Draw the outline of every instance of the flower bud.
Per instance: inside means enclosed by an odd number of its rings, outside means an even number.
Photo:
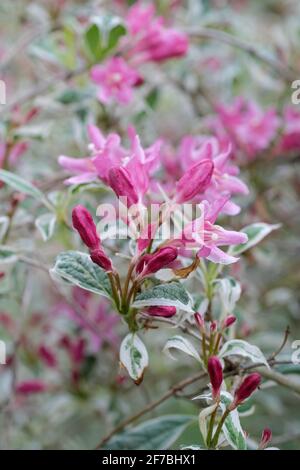
[[[128,207],[134,204],[137,204],[139,199],[133,183],[131,179],[130,174],[128,170],[122,167],[114,167],[110,169],[108,177],[110,186],[118,197],[126,197],[128,202]]]
[[[93,250],[90,253],[91,260],[96,264],[106,271],[110,271],[109,272],[113,270],[112,262],[109,258],[101,248],[97,248],[99,249]]]
[[[146,262],[146,265],[143,271],[143,276],[155,273],[161,269],[167,266],[177,258],[178,252],[177,248],[169,246],[171,247],[166,247],[162,248],[157,252],[152,255]]]
[[[259,386],[261,382],[261,378],[260,374],[256,373],[252,373],[246,377],[236,391],[235,390],[234,400],[231,406],[232,410],[238,406],[249,397],[253,394],[253,393]]]
[[[210,329],[211,333],[214,333],[217,329],[217,321],[212,321],[210,324]]]
[[[214,356],[209,358],[208,363],[208,372],[210,377],[210,381],[212,386],[212,394],[214,399],[218,398],[220,394],[220,391],[223,380],[223,372],[221,363],[218,357]]]
[[[208,187],[210,183],[214,168],[212,160],[208,159],[204,159],[194,165],[189,169],[186,172],[182,177],[177,183],[177,192],[176,201],[179,203],[183,203],[192,200],[196,196],[204,192]]]
[[[100,239],[97,233],[95,224],[91,215],[87,209],[80,204],[73,209],[72,214],[73,227],[77,230],[83,242],[89,249],[93,250],[98,248],[100,243]]]
[[[271,429],[267,428],[263,430],[260,443],[258,448],[262,450],[265,449],[268,444],[269,444],[272,439],[272,433]]]
[[[16,392],[23,395],[27,395],[45,392],[47,389],[45,383],[40,380],[36,379],[32,380],[24,381],[16,385]]]
[[[203,316],[198,312],[197,311],[194,315],[194,318],[196,323],[201,331],[203,331],[205,327],[205,324]]]
[[[223,323],[223,329],[229,328],[232,325],[236,322],[236,317],[234,315],[230,315],[226,317]]]
[[[148,315],[153,316],[168,318],[173,317],[176,313],[176,307],[170,306],[152,306],[147,309],[146,312]]]

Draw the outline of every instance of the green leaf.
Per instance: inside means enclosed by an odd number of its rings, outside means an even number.
[[[177,440],[186,428],[192,421],[192,417],[187,415],[167,415],[161,417],[149,420],[114,437],[102,448],[105,450],[165,450],[170,448],[173,443]]]
[[[247,446],[245,437],[244,432],[242,428],[240,423],[238,411],[236,410],[231,411],[229,415],[226,419],[222,430],[228,442],[234,449],[239,450],[247,450]],[[234,398],[227,392],[222,391],[220,398],[221,402],[220,403],[223,413],[229,404],[230,405]]]
[[[5,216],[0,216],[0,239],[1,241],[6,234],[9,226],[10,221],[9,217]]]
[[[49,240],[52,236],[54,232],[56,223],[56,215],[53,213],[47,213],[42,215],[36,219],[35,224],[41,235],[44,241],[45,241]]]
[[[225,343],[222,347],[218,355],[223,358],[230,356],[240,356],[245,357],[249,359],[254,363],[265,364],[269,369],[269,365],[265,357],[261,351],[257,346],[249,344],[249,343],[243,340],[230,340]]]
[[[178,349],[192,357],[202,364],[202,361],[197,351],[190,341],[183,337],[179,335],[176,335],[168,340],[163,350],[167,355],[173,359],[175,359],[175,357],[168,351],[171,349]]]
[[[67,251],[69,252],[64,252],[58,255],[55,265],[50,272],[55,278],[59,277],[64,281],[71,283],[84,289],[106,297],[111,299],[111,285],[107,273],[97,265],[91,261],[89,254],[73,251]]]
[[[102,55],[102,43],[101,32],[97,24],[93,23],[93,24],[89,26],[84,35],[85,44],[88,52],[91,58],[92,59],[96,61],[101,59]]]
[[[108,35],[107,46],[105,50],[106,52],[110,51],[116,47],[121,37],[125,35],[126,33],[126,29],[124,25],[120,23],[115,26],[111,28]]]
[[[147,350],[144,344],[139,337],[135,334],[128,334],[124,339],[121,344],[120,351],[120,360],[121,364],[125,367],[129,374],[132,379],[138,384],[142,381],[144,372],[149,362]]]
[[[191,304],[191,300],[187,292],[183,286],[178,282],[171,282],[171,283],[159,285],[152,288],[143,292],[136,297],[133,307],[137,308],[141,308],[149,306],[174,306],[182,310],[189,312],[193,311]]]
[[[265,223],[254,223],[254,224],[247,226],[240,231],[247,234],[249,240],[244,244],[238,245],[230,249],[230,254],[233,254],[234,256],[239,255],[244,252],[256,245],[262,240],[269,234],[273,231],[278,229],[281,225],[279,224],[273,225]]]
[[[11,187],[15,190],[28,195],[44,203],[48,208],[49,204],[44,195],[40,190],[22,178],[8,171],[4,170],[0,170],[0,181],[2,181]]]
[[[3,264],[13,263],[13,262],[17,261],[17,255],[16,251],[12,248],[2,245],[0,245],[0,265]]]

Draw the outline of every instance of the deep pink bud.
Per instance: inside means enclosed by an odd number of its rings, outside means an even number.
[[[210,183],[214,168],[212,160],[208,159],[204,159],[194,165],[189,169],[186,172],[177,183],[177,191],[176,202],[183,203],[192,200],[196,196],[204,192],[208,187]]]
[[[100,239],[97,233],[95,224],[91,215],[87,209],[80,204],[73,209],[72,214],[73,227],[77,230],[83,242],[89,249],[93,250],[99,247]]]
[[[142,272],[145,267],[147,263],[151,258],[151,255],[149,254],[145,254],[147,255],[142,256],[138,261],[136,265],[136,271],[139,275]]]
[[[212,394],[214,399],[218,398],[220,393],[221,386],[223,381],[223,374],[222,365],[218,357],[214,356],[209,358],[208,363],[208,372],[210,377],[210,381],[212,386]]]
[[[216,321],[212,321],[210,325],[210,330],[213,334],[217,329],[217,323]]]
[[[56,357],[52,351],[50,349],[43,345],[41,345],[38,351],[40,359],[44,362],[44,364],[51,368],[55,368],[57,365],[57,361]]]
[[[17,384],[16,388],[16,392],[23,395],[27,395],[45,392],[47,389],[45,383],[40,380],[36,379],[32,380],[31,380],[20,382],[22,383]]]
[[[229,315],[224,321],[223,325],[223,329],[229,328],[232,325],[236,322],[236,317],[233,315]]]
[[[90,252],[90,256],[93,262],[99,266],[106,271],[112,271],[113,269],[112,263],[108,256],[105,253],[101,248],[100,248],[93,250]]]
[[[263,430],[260,443],[259,445],[259,449],[265,449],[268,444],[269,444],[272,439],[272,433],[271,429],[267,428]]]
[[[158,252],[154,253],[146,263],[146,267],[143,271],[143,276],[155,273],[161,269],[166,267],[176,259],[178,255],[178,251],[176,247],[167,247],[161,248]]]
[[[239,405],[245,400],[252,395],[252,394],[259,386],[261,382],[261,378],[260,374],[256,373],[252,373],[246,377],[236,391],[234,396],[234,400],[231,406],[235,408]]]
[[[138,203],[139,198],[135,189],[134,184],[131,179],[130,174],[126,168],[120,167],[112,167],[109,172],[109,184],[118,197],[127,197],[128,205],[129,207],[134,204]]]
[[[176,313],[176,307],[170,306],[154,306],[150,307],[146,310],[147,314],[153,316],[169,318],[175,315]]]
[[[205,324],[204,319],[202,315],[200,313],[196,312],[194,315],[194,316],[196,323],[201,331],[204,329]]]

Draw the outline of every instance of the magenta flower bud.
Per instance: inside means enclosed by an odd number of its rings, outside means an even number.
[[[223,372],[222,365],[218,357],[214,356],[209,358],[208,363],[208,372],[210,377],[210,381],[212,386],[212,394],[214,399],[217,399],[219,397],[220,393],[221,386],[223,381]]]
[[[265,449],[272,439],[272,433],[271,429],[267,428],[263,430],[260,443],[259,445],[259,449]]]
[[[177,191],[176,202],[183,203],[192,200],[196,196],[204,192],[208,187],[210,183],[214,169],[214,165],[211,159],[204,159],[194,165],[189,169],[186,172],[177,183]]]
[[[223,329],[229,328],[232,325],[236,322],[236,317],[233,315],[229,315],[224,321],[223,325]]]
[[[90,253],[91,260],[96,264],[106,271],[110,272],[113,271],[113,268],[111,260],[109,258],[101,248],[97,248],[99,249],[92,250]]]
[[[46,365],[51,368],[55,368],[57,365],[57,359],[54,353],[47,347],[43,345],[42,344],[39,348],[38,353],[41,360]]]
[[[205,326],[205,324],[203,316],[198,312],[197,311],[194,315],[194,318],[196,323],[201,331],[203,331]]]
[[[143,276],[155,273],[161,269],[166,267],[176,259],[178,255],[178,251],[177,248],[169,246],[171,247],[166,247],[162,248],[157,252],[152,255],[148,261],[146,261],[146,266],[143,271]]]
[[[136,271],[139,275],[142,272],[145,267],[147,263],[151,258],[151,255],[149,254],[145,254],[147,255],[142,256],[138,261],[136,265]]]
[[[210,325],[210,330],[213,334],[217,329],[217,323],[216,321],[212,321]]]
[[[147,309],[146,312],[148,315],[153,316],[168,318],[173,317],[176,313],[176,307],[170,306],[152,306]]]
[[[87,209],[80,204],[73,209],[72,214],[73,227],[77,230],[83,242],[89,249],[93,250],[98,248],[100,243],[100,239],[97,233],[95,224],[91,215]]]
[[[23,395],[27,395],[45,392],[47,389],[45,383],[40,380],[36,379],[25,381],[24,381],[16,385],[16,392]]]
[[[120,167],[114,167],[110,169],[108,177],[110,186],[118,197],[127,197],[128,207],[134,204],[137,204],[139,200],[138,195],[135,189],[134,184],[131,179],[130,174],[126,168]]]
[[[256,373],[252,373],[246,377],[236,391],[235,390],[234,400],[231,406],[232,410],[238,406],[249,397],[253,394],[253,393],[259,386],[261,382],[261,378],[260,374]]]

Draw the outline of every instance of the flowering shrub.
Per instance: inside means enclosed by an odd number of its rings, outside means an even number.
[[[299,398],[299,365],[292,362],[288,323],[295,339],[298,331],[297,255],[289,257],[297,242],[298,153],[300,149],[300,112],[290,102],[290,83],[297,78],[290,64],[300,62],[296,51],[279,40],[269,13],[281,8],[281,1],[253,2],[254,14],[248,1],[220,2],[148,1],[78,2],[72,0],[51,2],[19,2],[26,32],[26,46],[21,37],[14,54],[4,33],[1,71],[7,83],[9,99],[3,110],[0,141],[0,172],[2,211],[0,219],[0,337],[5,343],[7,357],[0,369],[2,425],[8,430],[2,448],[188,449],[272,450],[272,431],[276,442],[293,449],[299,432],[297,406]],[[251,24],[269,46],[264,21],[270,22],[271,51],[262,51],[254,34],[238,25]],[[282,26],[289,26],[292,40],[298,36],[292,13],[283,7]],[[10,3],[5,1],[5,14],[12,20],[13,12]],[[291,7],[298,11],[299,3],[291,1]],[[169,408],[157,408],[169,399]],[[155,409],[155,418],[145,415]],[[41,31],[32,25],[41,22]]]

